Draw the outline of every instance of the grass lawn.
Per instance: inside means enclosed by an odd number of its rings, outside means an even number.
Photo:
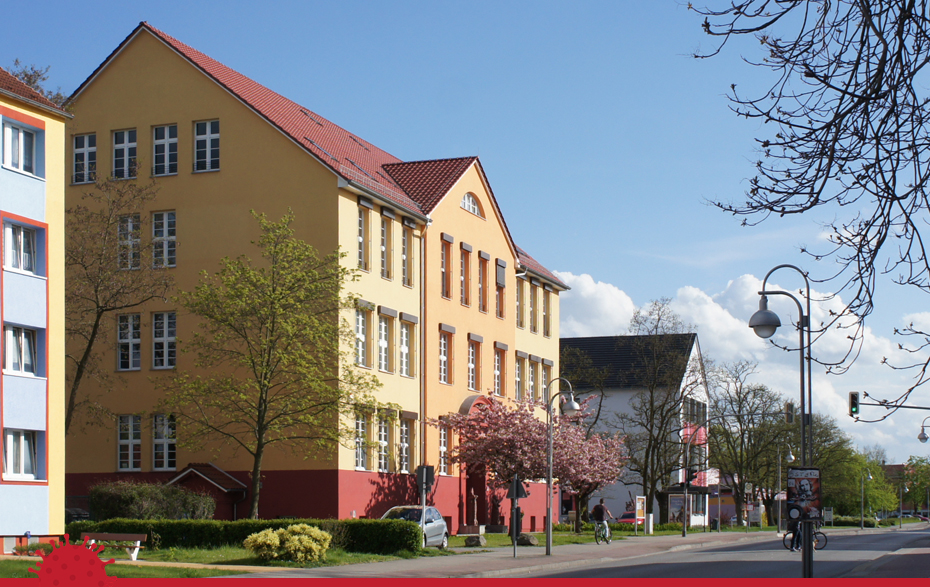
[[[193,569],[189,568],[137,566],[110,564],[105,567],[108,576],[122,578],[200,578],[240,574],[242,571],[234,571],[211,569]],[[36,568],[36,564],[42,561],[24,560],[2,560],[0,564],[0,578],[38,578],[37,574],[28,571],[29,568]]]

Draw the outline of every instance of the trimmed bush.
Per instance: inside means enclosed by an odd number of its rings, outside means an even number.
[[[270,560],[277,559],[298,562],[314,562],[325,559],[326,553],[329,548],[332,537],[328,533],[307,524],[295,524],[283,529],[273,530],[267,529],[247,537],[243,543],[244,547],[263,560]]]
[[[146,546],[150,548],[213,548],[230,545],[241,546],[247,537],[267,529],[276,530],[297,524],[305,524],[319,528],[333,537],[329,547],[337,547],[350,552],[363,552],[375,554],[391,554],[398,551],[418,551],[422,542],[422,531],[417,523],[404,520],[335,519],[257,520],[248,519],[232,521],[210,520],[146,520],[118,518],[96,522],[81,521],[68,524],[65,529],[73,541],[79,541],[81,532],[143,533],[149,536]]]
[[[97,485],[91,488],[89,494],[90,509],[96,521],[117,518],[148,519],[212,519],[216,507],[215,500],[208,495],[196,493],[179,486],[158,484],[118,481]]]

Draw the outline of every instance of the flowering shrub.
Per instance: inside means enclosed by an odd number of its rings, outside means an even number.
[[[277,559],[298,562],[313,562],[325,559],[326,553],[329,548],[332,538],[330,534],[308,524],[295,524],[283,529],[274,530],[268,529],[248,536],[243,544],[245,548],[263,560]]]

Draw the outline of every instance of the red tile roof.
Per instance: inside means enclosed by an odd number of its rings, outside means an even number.
[[[169,485],[176,483],[191,475],[199,476],[216,486],[225,492],[236,491],[244,491],[246,488],[245,484],[234,478],[211,463],[190,463],[175,477],[168,482]]]
[[[42,94],[24,83],[14,76],[2,68],[0,68],[0,91],[14,95],[37,104],[47,109],[51,109],[62,114],[68,114],[49,100]]]
[[[417,202],[425,213],[430,213],[472,163],[476,161],[477,157],[462,157],[458,158],[410,162],[402,162],[384,165],[384,168],[392,178],[413,200]]]
[[[521,266],[525,267],[530,271],[564,289],[570,289],[567,285],[562,282],[551,272],[543,266],[520,247],[516,246],[519,261]]]

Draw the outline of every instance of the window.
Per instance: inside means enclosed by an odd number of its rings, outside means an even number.
[[[8,429],[4,429],[3,458],[3,466],[2,473],[4,479],[34,480],[39,478],[37,470],[37,435],[35,431]]]
[[[162,414],[155,414],[153,418],[153,469],[160,470],[172,470],[176,469],[176,424],[174,415]]]
[[[368,352],[368,346],[367,335],[370,311],[357,308],[356,313],[356,363],[361,366],[370,367]]]
[[[517,357],[515,364],[515,398],[518,400],[523,400],[523,376],[525,361],[523,358]]]
[[[460,262],[460,272],[461,302],[464,306],[469,306],[471,302],[470,297],[470,288],[471,284],[470,277],[470,260],[471,252],[462,247]]]
[[[537,302],[538,287],[535,285],[530,285],[530,293],[528,302],[529,304],[530,326],[530,331],[534,333],[538,332],[538,322],[537,311],[538,307]]]
[[[412,268],[413,258],[412,254],[413,238],[413,230],[405,226],[402,231],[402,280],[404,285],[409,286],[413,286],[413,272]]]
[[[219,121],[215,120],[195,123],[195,171],[215,171],[219,169],[220,156],[219,143],[220,139],[219,130]]]
[[[443,425],[439,427],[439,474],[445,475],[449,475],[448,444],[448,436],[449,432],[447,426]]]
[[[387,279],[392,279],[393,275],[392,271],[393,255],[393,220],[387,217],[382,215],[381,220],[380,254],[381,256],[381,277]]]
[[[118,422],[118,468],[120,471],[131,470],[140,470],[141,466],[141,416],[137,415],[120,415]]]
[[[113,132],[113,177],[118,178],[136,178],[137,144],[136,129],[131,130],[117,131]]]
[[[170,175],[177,174],[178,168],[178,158],[177,125],[168,125],[164,126],[156,126],[153,130],[153,142],[154,148],[153,159],[154,163],[153,170],[153,176]]]
[[[480,343],[471,339],[468,343],[468,387],[471,391],[480,389]]]
[[[4,140],[3,165],[30,174],[35,174],[35,133],[31,131],[9,124],[4,124]]]
[[[496,295],[495,299],[496,303],[496,317],[502,319],[505,317],[505,298],[506,276],[506,261],[497,258],[496,265]]]
[[[543,333],[546,338],[551,336],[551,293],[547,290],[543,292]]]
[[[176,312],[156,312],[153,316],[153,324],[152,328],[153,336],[153,367],[156,369],[175,368],[176,364]]]
[[[124,215],[120,217],[118,227],[118,267],[121,269],[136,269],[140,268],[141,254],[141,220],[139,214]]]
[[[441,264],[441,294],[443,298],[451,299],[451,269],[450,265],[451,261],[451,243],[447,241],[442,241],[441,256],[440,260]]]
[[[536,385],[537,363],[531,360],[528,364],[527,377],[527,394],[529,399],[534,400],[540,399],[538,398]]]
[[[367,419],[365,415],[361,414],[356,414],[355,427],[355,466],[357,470],[367,470],[368,466],[367,427]]]
[[[73,183],[86,183],[96,181],[96,134],[88,134],[75,136],[73,142],[74,147],[73,152]]]
[[[383,418],[378,418],[378,472],[386,473],[390,471],[389,458],[389,423],[387,419]]]
[[[172,210],[167,212],[158,212],[153,214],[153,265],[156,267],[176,267],[176,213]]]
[[[540,383],[541,388],[542,392],[549,391],[544,387],[548,385],[552,378],[551,375],[551,367],[545,363],[543,363],[542,368],[542,375]],[[544,402],[550,398],[543,397]]]
[[[451,383],[450,370],[450,360],[449,360],[451,349],[451,334],[446,332],[439,332],[439,379],[441,383]]]
[[[403,418],[400,422],[400,430],[398,446],[398,469],[400,473],[409,473],[411,458],[410,452],[411,442],[411,421]]]
[[[463,198],[460,206],[467,211],[479,217],[484,218],[480,205],[476,197],[470,193],[466,193]]]
[[[392,358],[393,356],[393,337],[392,318],[382,315],[379,318],[379,337],[378,342],[379,358],[378,362],[379,366],[379,370],[386,372],[393,372]]]
[[[479,311],[486,313],[488,309],[487,280],[488,260],[483,258],[479,258],[478,285],[478,295]]]
[[[368,271],[370,267],[369,250],[369,233],[370,213],[367,207],[359,206],[358,211],[358,268],[364,271]]]
[[[118,370],[137,370],[141,368],[141,357],[140,344],[141,340],[140,327],[140,314],[127,314],[118,316]]]
[[[496,314],[497,318],[503,319],[505,316],[505,294],[503,286],[498,285],[496,288],[496,293],[495,297],[496,305]]]
[[[520,279],[517,279],[516,284],[516,291],[515,298],[516,324],[518,328],[524,328],[525,326],[523,307],[524,305],[524,280]]]
[[[13,326],[5,326],[4,333],[5,352],[4,357],[4,372],[11,373],[36,375],[37,366],[36,331]]]
[[[504,379],[505,375],[504,371],[505,363],[505,357],[503,349],[495,349],[494,356],[494,391],[495,395],[502,396],[504,395]]]
[[[402,376],[413,377],[413,336],[413,325],[407,322],[400,322],[400,349],[399,347],[400,373]]]
[[[4,226],[5,251],[4,258],[5,267],[31,273],[36,273],[36,233],[35,229],[9,223]]]

